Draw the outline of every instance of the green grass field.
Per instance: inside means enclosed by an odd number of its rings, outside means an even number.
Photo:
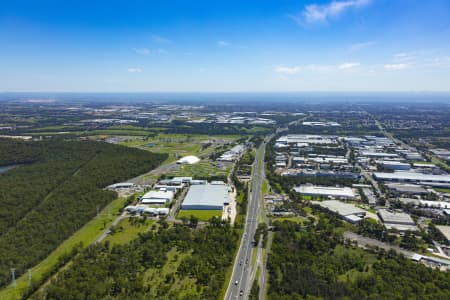
[[[48,273],[57,263],[60,256],[70,252],[75,246],[82,242],[84,247],[86,247],[97,239],[103,231],[105,227],[109,226],[119,211],[123,206],[126,200],[123,198],[119,198],[110,203],[110,210],[111,216],[108,216],[108,208],[103,209],[100,216],[93,219],[86,224],[78,231],[65,241],[48,256],[36,266],[32,268],[32,275],[34,280],[38,281],[42,279],[44,275]],[[28,278],[26,274],[19,277],[16,282],[16,288],[10,285],[0,291],[0,299],[4,300],[15,299],[21,299],[20,295],[28,288]]]
[[[148,220],[144,223],[137,222],[136,224],[132,223],[130,218],[122,219],[116,227],[116,233],[108,235],[105,241],[109,241],[112,245],[117,244],[125,244],[129,242],[138,237],[139,234],[151,230],[153,225],[157,226],[155,220]]]
[[[432,163],[433,163],[438,166],[442,168],[447,171],[450,171],[450,167],[443,161],[440,159],[436,157],[432,157]]]
[[[193,215],[199,219],[201,221],[207,221],[214,217],[218,217],[221,218],[222,216],[222,211],[220,210],[180,210],[177,216],[178,219],[182,218],[180,217],[185,217],[190,218],[191,215]]]
[[[277,218],[272,218],[272,222],[277,221],[283,222],[284,221],[289,221],[297,223],[301,225],[302,225],[305,220],[305,218],[301,217],[275,217]]]
[[[169,173],[168,175],[173,176],[185,176],[199,178],[205,178],[211,176],[227,176],[231,170],[232,166],[230,163],[226,168],[220,169],[213,162],[207,161],[202,161],[198,163],[191,165],[184,165],[180,166],[179,170],[174,172]]]
[[[450,189],[446,188],[448,189],[444,188],[434,188],[435,191],[445,193],[450,193]]]
[[[237,135],[223,136],[212,136],[196,134],[191,134],[187,135],[181,134],[172,134],[160,133],[153,137],[129,139],[120,143],[122,145],[139,148],[145,150],[160,153],[167,153],[169,156],[164,163],[170,163],[175,161],[184,156],[191,155],[201,156],[202,162],[192,165],[181,166],[178,171],[168,173],[169,176],[186,176],[203,177],[227,175],[231,169],[231,165],[223,169],[219,169],[214,162],[209,161],[205,158],[218,149],[214,146],[202,147],[202,143],[213,140],[219,141],[219,145],[227,144],[235,141],[242,137]],[[231,145],[225,147],[231,149]]]
[[[265,178],[262,182],[262,195],[264,195],[268,193],[269,191],[269,184],[267,180]]]
[[[221,140],[224,142],[231,142],[240,138],[242,136],[212,136],[197,134],[190,134],[186,135],[182,134],[170,134],[160,133],[155,136],[142,139],[138,139],[125,141],[119,144],[131,147],[135,147],[156,152],[160,152],[179,157],[187,155],[195,155],[211,153],[215,147],[210,147],[202,148],[201,143],[214,139]],[[145,146],[149,144],[155,144],[151,147]]]
[[[433,163],[432,162],[424,161],[414,161],[411,163],[415,164],[415,163],[427,165],[432,165]]]

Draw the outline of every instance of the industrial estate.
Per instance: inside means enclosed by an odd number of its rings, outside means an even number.
[[[142,104],[138,107],[105,104],[92,109],[89,104],[49,105],[38,117],[45,121],[58,114],[63,119],[52,125],[15,120],[37,105],[17,100],[1,104],[9,113],[2,117],[1,163],[0,185],[15,187],[4,192],[0,203],[3,215],[8,216],[8,207],[17,197],[14,191],[22,189],[19,178],[25,178],[36,189],[24,212],[2,225],[1,246],[1,299],[35,298],[40,299],[72,299],[75,291],[87,299],[92,295],[89,287],[94,277],[106,282],[98,292],[98,299],[113,295],[126,299],[279,299],[285,295],[309,295],[325,299],[342,298],[360,299],[373,294],[388,299],[408,277],[399,269],[426,274],[435,279],[413,280],[415,285],[433,285],[436,297],[447,298],[450,265],[450,190],[448,128],[429,120],[430,129],[421,129],[421,122],[411,125],[411,118],[424,107],[409,104],[407,112],[398,113],[406,104],[393,104],[385,110],[371,103],[353,104],[351,111],[341,104],[331,110],[315,105],[298,104],[291,111],[268,109],[263,105],[248,105],[237,111],[212,113],[208,105]],[[326,280],[309,268],[326,268],[344,289],[335,287],[318,291],[312,278]],[[450,120],[448,104],[433,103],[426,107],[441,120]],[[382,287],[371,291],[357,286],[357,282],[368,276],[378,279]],[[62,215],[52,209],[57,204],[72,221],[60,228]],[[39,175],[43,170],[54,173],[66,185]],[[27,227],[40,218],[55,226]],[[55,227],[60,237],[46,240],[34,230],[44,231],[49,238],[55,231]],[[19,241],[26,237],[36,246],[32,251]],[[392,270],[395,281],[377,272]],[[28,251],[29,255],[20,259],[15,254]],[[16,236],[7,234],[8,228],[14,228]],[[333,260],[324,266],[320,260]],[[104,274],[105,268],[111,268],[111,274]],[[46,189],[52,186],[54,191],[47,194]],[[303,263],[308,256],[311,264]]]
[[[159,1],[137,0],[17,1],[3,0],[0,11],[0,300],[441,300],[450,300],[450,0],[369,0]]]

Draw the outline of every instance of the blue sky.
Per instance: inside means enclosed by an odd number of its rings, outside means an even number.
[[[319,0],[303,1],[279,0],[173,1],[169,0],[153,1],[93,1],[4,0],[0,5],[0,91],[137,92],[165,91],[172,92],[311,91],[450,91],[450,0]]]

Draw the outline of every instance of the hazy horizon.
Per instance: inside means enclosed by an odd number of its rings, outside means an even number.
[[[17,101],[26,102],[30,100],[52,100],[50,103],[73,102],[113,102],[125,101],[129,103],[154,102],[175,103],[179,102],[182,103],[189,102],[195,104],[201,104],[206,102],[225,103],[233,103],[241,101],[245,101],[249,103],[260,102],[290,103],[313,102],[321,103],[328,102],[353,102],[357,103],[366,102],[411,102],[420,103],[443,102],[445,103],[450,102],[450,92],[327,92],[308,92],[196,92],[113,92],[109,93],[101,92],[94,93],[76,92],[56,92],[52,93],[48,92],[0,92],[0,101]]]

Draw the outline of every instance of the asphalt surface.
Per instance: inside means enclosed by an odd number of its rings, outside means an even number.
[[[142,185],[146,185],[153,184],[157,181],[154,179],[150,177],[153,175],[159,175],[167,173],[171,171],[176,171],[179,167],[179,165],[174,162],[172,163],[164,164],[150,171],[127,181],[135,184]]]
[[[263,263],[262,261],[262,265],[260,269],[259,282],[259,298],[257,299],[263,300],[265,297],[266,292],[267,288],[267,283],[268,279],[267,272],[268,274],[267,267],[267,262],[271,247],[271,246],[273,239],[273,232],[269,230],[268,235],[267,241],[266,252],[265,257],[262,257]]]
[[[110,231],[112,227],[116,226],[120,221],[127,217],[127,214],[125,213],[123,213],[115,219],[103,232],[96,240],[95,243],[99,243],[103,241],[109,234]]]
[[[397,252],[402,254],[406,257],[411,257],[416,253],[389,244],[378,240],[366,237],[363,236],[349,231],[345,231],[343,235],[344,238],[349,240],[356,241],[360,247],[375,246],[381,248],[382,248],[387,251],[391,250],[391,249],[396,251]]]
[[[241,242],[235,262],[230,282],[224,299],[247,299],[252,285],[251,274],[254,271],[251,265],[252,259],[252,253],[254,249],[253,244],[253,239],[258,223],[258,212],[261,200],[261,190],[263,177],[264,165],[263,159],[265,148],[265,143],[262,143],[260,147],[262,147],[262,151],[257,151],[255,159],[255,168],[252,176],[253,180],[253,183],[251,191],[249,195],[246,220]]]

